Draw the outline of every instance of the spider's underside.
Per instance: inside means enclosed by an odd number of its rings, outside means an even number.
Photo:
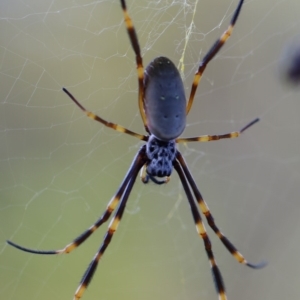
[[[225,288],[220,271],[216,263],[212,250],[212,246],[201,217],[199,209],[205,217],[209,225],[227,249],[237,261],[252,268],[261,268],[265,266],[264,262],[255,265],[248,262],[229,240],[222,233],[216,225],[208,207],[201,194],[191,174],[183,157],[177,148],[175,143],[198,141],[203,142],[234,138],[238,137],[246,130],[260,120],[257,118],[238,131],[219,135],[204,135],[196,137],[179,138],[186,125],[186,116],[190,111],[199,82],[207,65],[218,52],[230,36],[244,1],[240,0],[228,28],[211,48],[200,63],[194,78],[188,102],[186,101],[183,84],[178,71],[174,64],[166,57],[155,58],[144,70],[138,39],[131,19],[127,11],[125,0],[120,0],[124,16],[125,23],[131,44],[136,57],[136,61],[139,87],[138,104],[144,126],[148,134],[144,135],[134,132],[117,124],[109,122],[87,110],[81,104],[66,88],[62,89],[88,117],[101,123],[106,126],[115,130],[135,137],[146,142],[137,153],[126,175],[116,193],[109,202],[105,211],[94,224],[62,249],[45,251],[27,248],[10,241],[7,243],[18,249],[29,253],[50,255],[55,254],[69,253],[81,244],[105,222],[107,221],[116,208],[116,212],[109,224],[108,229],[100,246],[83,276],[74,296],[74,300],[81,298],[91,280],[99,262],[110,242],[121,220],[129,196],[139,171],[142,169],[142,180],[145,184],[150,180],[157,184],[167,183],[174,167],[181,181],[189,203],[198,234],[202,238],[207,256],[209,260],[217,292],[220,300],[227,300]]]

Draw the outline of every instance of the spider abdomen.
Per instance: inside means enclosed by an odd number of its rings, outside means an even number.
[[[146,170],[148,175],[159,177],[163,177],[170,176],[172,172],[173,168],[173,162],[175,158],[176,152],[176,145],[175,140],[170,141],[166,142],[158,140],[152,135],[151,135],[146,146],[146,153],[149,160],[147,164],[147,168]]]
[[[149,64],[145,70],[144,84],[145,88],[144,93],[144,106],[147,119],[147,126],[151,134],[152,134],[157,138],[164,141],[169,141],[178,137],[184,130],[186,122],[186,101],[182,79],[175,65],[166,57],[157,57]]]

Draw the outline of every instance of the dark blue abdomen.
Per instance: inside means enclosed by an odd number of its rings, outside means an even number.
[[[145,84],[144,103],[145,111],[147,119],[147,126],[151,134],[153,134],[156,138],[164,141],[168,141],[177,138],[184,130],[186,122],[186,101],[182,79],[175,65],[166,57],[157,57],[145,68],[144,86]]]

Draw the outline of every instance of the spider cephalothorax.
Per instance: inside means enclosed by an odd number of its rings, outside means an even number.
[[[149,139],[146,145],[146,153],[149,160],[147,164],[146,170],[148,175],[152,176],[163,177],[167,177],[171,175],[173,167],[173,162],[175,159],[176,149],[176,145],[175,140],[167,141],[162,141],[158,139],[154,136],[150,135]]]

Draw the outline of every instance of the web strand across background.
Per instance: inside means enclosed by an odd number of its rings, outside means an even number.
[[[132,137],[113,131],[87,118],[61,90],[64,85],[90,110],[109,121],[117,123],[133,131],[144,134],[137,98],[138,88],[134,56],[128,40],[119,1],[53,1],[2,1],[0,5],[0,73],[1,79],[0,122],[0,295],[6,299],[71,299],[82,274],[102,240],[106,225],[71,255],[52,257],[40,257],[17,251],[6,244],[6,239],[11,239],[27,247],[41,249],[58,249],[92,224],[101,214],[123,178],[135,154],[143,143]],[[246,1],[232,36],[220,53],[209,65],[199,85],[192,109],[188,116],[188,124],[183,136],[224,133],[238,130],[258,116],[261,121],[237,139],[203,143],[180,144],[179,149],[184,156],[199,188],[221,229],[250,261],[268,260],[268,266],[262,270],[250,270],[236,262],[209,229],[214,253],[224,278],[229,299],[297,299],[300,295],[298,288],[300,261],[295,255],[300,249],[299,235],[300,129],[300,90],[283,85],[279,80],[278,61],[285,44],[300,37],[299,4],[293,0]],[[84,299],[200,299],[217,300],[202,242],[197,236],[186,197],[175,171],[169,184],[161,186],[136,182],[117,233],[101,262]],[[238,1],[146,1],[128,0],[128,8],[138,34],[145,67],[154,57],[165,55],[181,69],[187,96],[198,64],[211,45],[226,29]]]

